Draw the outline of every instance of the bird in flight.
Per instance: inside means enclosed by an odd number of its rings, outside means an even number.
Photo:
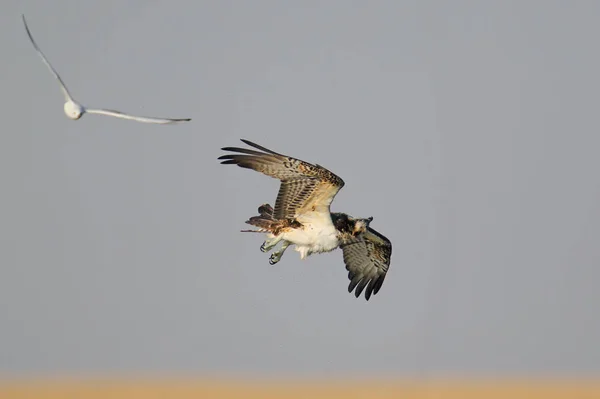
[[[190,121],[190,118],[179,119],[136,116],[109,109],[98,109],[88,108],[77,102],[73,98],[59,75],[52,66],[36,43],[31,34],[24,15],[22,15],[23,22],[28,36],[35,49],[59,83],[65,98],[64,111],[67,117],[73,120],[79,120],[85,113],[111,116],[141,122],[159,124],[167,124]]]
[[[345,183],[341,178],[318,164],[313,164],[285,155],[277,153],[247,140],[240,140],[253,148],[225,147],[221,150],[235,152],[218,157],[222,164],[232,164],[244,168],[251,169],[277,179],[281,182],[274,209],[268,202],[258,208],[259,215],[250,218],[245,222],[259,229],[241,231],[267,233],[267,238],[260,248],[262,252],[268,252],[281,242],[281,247],[270,255],[269,263],[273,265],[279,262],[285,251],[292,244],[302,260],[313,254],[329,252],[341,247],[349,279],[348,292],[353,292],[358,299],[364,289],[366,301],[379,291],[383,283],[391,261],[392,245],[388,239],[370,227],[373,217],[365,218],[356,218],[344,213],[330,212],[330,206],[334,198]]]

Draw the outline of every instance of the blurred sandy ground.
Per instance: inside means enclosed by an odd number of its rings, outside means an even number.
[[[254,399],[289,398],[293,399],[308,398],[343,398],[347,399],[364,398],[378,399],[405,398],[427,399],[440,398],[465,399],[518,399],[522,398],[567,399],[600,399],[600,380],[572,381],[551,380],[543,381],[500,381],[480,382],[456,381],[400,382],[388,380],[317,382],[305,381],[282,381],[272,382],[261,380],[154,380],[79,380],[59,379],[55,380],[0,380],[0,399],[25,399],[38,398],[67,399],[126,398],[130,399],[181,398],[239,398]]]

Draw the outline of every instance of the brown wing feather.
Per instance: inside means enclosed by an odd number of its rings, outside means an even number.
[[[241,141],[261,151],[244,148],[225,147],[221,150],[236,152],[239,154],[229,154],[219,157],[223,164],[236,164],[241,167],[255,170],[271,177],[279,179],[281,183],[274,209],[274,215],[275,219],[295,218],[304,212],[314,210],[320,212],[329,212],[329,206],[335,196],[344,185],[344,181],[339,177],[328,170],[318,165],[314,165],[304,161],[278,153],[246,140]]]
[[[358,298],[364,289],[365,293],[365,299],[368,301],[373,293],[374,296],[380,289],[383,283],[391,261],[392,247],[391,242],[385,237],[369,227],[366,232],[357,237],[350,238],[339,246],[343,249],[343,256],[350,281],[347,291],[352,292],[356,287],[355,296]]]

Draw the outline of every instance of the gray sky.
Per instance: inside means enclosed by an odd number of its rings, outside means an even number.
[[[518,1],[416,1],[326,2],[240,1],[201,2],[172,0],[168,2],[9,1],[0,15],[3,132],[0,136],[1,225],[0,230],[0,376],[88,373],[222,373],[268,375],[332,375],[343,374],[416,376],[481,375],[578,375],[600,372],[599,261],[600,207],[598,95],[599,91],[598,2]],[[239,144],[244,137],[282,153],[324,165],[347,182],[331,209],[362,217],[375,216],[372,226],[394,242],[392,265],[381,291],[368,302],[347,293],[348,280],[340,251],[301,260],[292,250],[274,267],[259,249],[263,237],[239,232],[261,203],[275,201],[278,182],[255,172],[218,164],[219,148]],[[81,103],[147,115],[194,118],[187,125],[155,126],[88,114],[75,123],[63,115],[60,89],[29,43],[19,15],[26,14],[33,36]]]

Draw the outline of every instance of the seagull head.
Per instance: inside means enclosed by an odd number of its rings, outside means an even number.
[[[84,110],[82,106],[72,101],[67,101],[64,105],[64,111],[67,117],[73,120],[77,120],[81,118],[84,112]]]

